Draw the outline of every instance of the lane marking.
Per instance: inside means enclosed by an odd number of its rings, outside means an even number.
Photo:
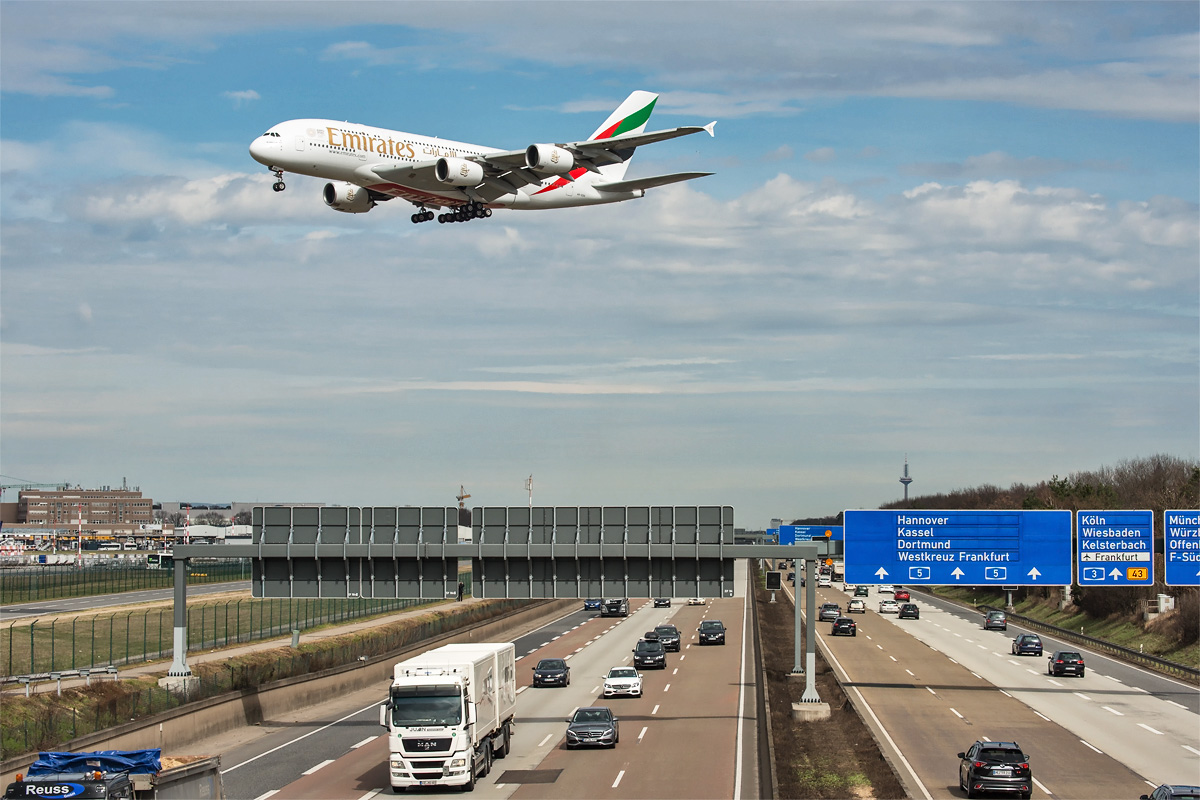
[[[663,690],[665,692],[669,691],[671,684],[667,683]]]
[[[1153,728],[1143,723],[1137,723],[1137,725],[1154,734],[1159,735],[1165,735],[1164,733]]]
[[[648,727],[643,727],[638,737],[639,744],[641,742],[644,736],[648,730]]]
[[[1034,709],[1034,713],[1038,716],[1044,720],[1048,722],[1053,721],[1048,717],[1046,716],[1035,710]]]
[[[936,697],[936,692],[930,687],[926,686],[926,688],[928,692]]]
[[[1094,751],[1099,754],[1103,754],[1103,751],[1100,750],[1086,741],[1084,740],[1078,740],[1083,744]]]
[[[516,694],[518,695],[530,688],[527,684],[517,689]]]
[[[625,770],[621,770],[618,774],[611,788],[617,788],[621,780],[625,773]]]
[[[959,712],[955,709],[950,707],[950,711],[955,714],[958,718],[962,719],[966,718]]]
[[[1079,692],[1073,692],[1074,695],[1084,700],[1089,701],[1091,700],[1091,698]]]
[[[975,677],[980,680],[983,680],[981,676],[974,672],[969,673],[971,674]]]
[[[674,668],[676,669],[673,669],[672,675],[677,675],[678,671],[678,668]]]
[[[898,663],[897,659],[893,656],[888,655],[890,656],[889,657],[893,662],[897,662]]]
[[[1102,706],[1103,709],[1115,715],[1120,716],[1124,716],[1123,713],[1110,707],[1106,706]]]
[[[330,764],[334,763],[334,759],[327,759],[301,773],[303,775],[310,775],[316,772],[322,768]]]
[[[384,791],[381,789],[375,789],[365,794],[356,800],[369,800],[379,795]]]
[[[1199,756],[1200,756],[1200,751],[1188,745],[1182,745],[1183,748]]]
[[[651,712],[651,715],[656,715],[658,710],[659,710],[660,706],[656,704],[653,708]]]
[[[906,669],[905,671],[911,676],[915,677],[915,674],[910,670]]]
[[[1053,679],[1047,679],[1049,683],[1059,687],[1063,687],[1065,685]]]
[[[1171,700],[1167,700],[1168,703],[1176,706],[1183,709],[1188,710],[1187,706]]]
[[[999,690],[1001,694],[1002,694],[1008,697],[1012,698],[1013,696],[1007,692],[1003,690]]]
[[[553,733],[549,733],[538,745],[539,748],[547,744],[550,740],[557,735]]]
[[[1051,796],[1054,796],[1052,792],[1039,781],[1031,775],[1031,779],[1034,784],[1044,793]]]
[[[378,738],[378,735],[370,736],[355,744],[351,748],[352,750],[357,749],[373,741]]]
[[[274,789],[266,792],[258,796],[255,800],[266,800],[281,791],[280,789]]]
[[[255,761],[332,727],[353,717],[379,707],[376,702],[368,706],[351,713],[333,722],[302,735],[233,766],[219,772],[223,775]]]

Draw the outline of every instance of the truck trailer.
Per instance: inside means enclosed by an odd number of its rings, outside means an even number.
[[[42,798],[92,798],[108,800],[219,800],[223,797],[219,756],[162,756],[159,749],[129,751],[61,752],[42,752],[25,774],[18,773],[15,781],[8,785],[3,796],[7,800]]]
[[[493,759],[507,756],[513,731],[516,696],[515,648],[512,643],[466,643],[445,645],[396,664],[388,699],[380,708],[380,724],[386,728],[389,747],[389,780],[394,792],[399,793],[411,786],[427,787],[456,786],[472,792],[477,779],[489,774]]]

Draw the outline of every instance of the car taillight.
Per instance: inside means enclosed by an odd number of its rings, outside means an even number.
[[[975,761],[973,765],[976,769],[983,768],[987,766],[986,762],[979,761]]]
[[[1065,662],[1061,659],[1057,659],[1054,663],[1061,664]]]
[[[1029,766],[1027,762],[1019,763],[1018,767],[1023,770],[1028,770]]]

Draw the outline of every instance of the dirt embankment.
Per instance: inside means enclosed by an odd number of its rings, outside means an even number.
[[[815,684],[822,701],[829,703],[832,712],[829,720],[802,723],[792,720],[792,703],[799,703],[804,689],[804,678],[788,678],[794,666],[794,609],[784,596],[774,604],[769,603],[770,593],[756,584],[756,598],[762,649],[770,700],[770,715],[779,798],[905,798],[906,794],[899,780],[878,749],[876,743],[840,687],[831,669],[817,652]]]

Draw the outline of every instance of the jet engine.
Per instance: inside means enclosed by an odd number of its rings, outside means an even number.
[[[438,181],[454,186],[463,187],[474,187],[483,182],[484,175],[483,168],[480,164],[467,160],[443,157],[438,159],[435,165],[435,176]]]
[[[351,183],[327,183],[323,189],[323,199],[328,206],[338,211],[348,213],[365,213],[375,206],[375,202],[371,200],[367,189]]]
[[[573,154],[559,146],[551,144],[533,144],[526,149],[526,163],[529,168],[539,172],[551,174],[567,174],[574,168]]]

